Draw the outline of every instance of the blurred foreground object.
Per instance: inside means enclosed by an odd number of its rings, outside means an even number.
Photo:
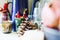
[[[60,28],[59,24],[60,25],[59,21],[60,23],[60,0],[52,0],[51,2],[47,3],[46,2],[42,10],[42,11],[41,15],[42,13],[42,20],[44,27],[43,26],[44,30],[43,28],[44,31],[44,35],[45,33],[46,40],[60,40],[60,33],[59,26]]]
[[[42,20],[44,25],[50,28],[57,29],[58,29],[59,21],[60,16],[58,15],[60,14],[59,10],[60,8],[57,7],[59,6],[56,6],[52,3],[48,4],[46,4],[44,5],[41,15],[42,13]]]

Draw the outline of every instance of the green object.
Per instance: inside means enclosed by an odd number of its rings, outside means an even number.
[[[16,31],[17,31],[19,26],[20,26],[21,20],[20,18],[15,18],[16,27]]]
[[[17,31],[22,21],[26,21],[25,20],[24,18],[15,18],[16,27],[16,31]]]

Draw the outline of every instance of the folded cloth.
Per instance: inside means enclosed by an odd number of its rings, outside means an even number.
[[[58,30],[49,28],[47,27],[43,27],[44,31],[44,33],[46,40],[60,40],[60,32]]]

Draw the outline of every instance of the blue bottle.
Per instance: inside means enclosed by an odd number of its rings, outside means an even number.
[[[12,7],[13,5],[12,10],[13,10],[12,13],[12,21],[13,21],[12,25],[12,29],[15,33],[16,29],[16,27],[15,23],[16,25],[15,20],[15,14],[17,13],[18,9],[18,0],[14,0],[12,1],[13,3]]]

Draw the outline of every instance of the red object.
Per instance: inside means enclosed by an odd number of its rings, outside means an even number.
[[[8,7],[8,3],[5,3],[3,7],[3,8],[5,11]]]
[[[16,14],[16,18],[20,18],[21,17],[18,11]]]

